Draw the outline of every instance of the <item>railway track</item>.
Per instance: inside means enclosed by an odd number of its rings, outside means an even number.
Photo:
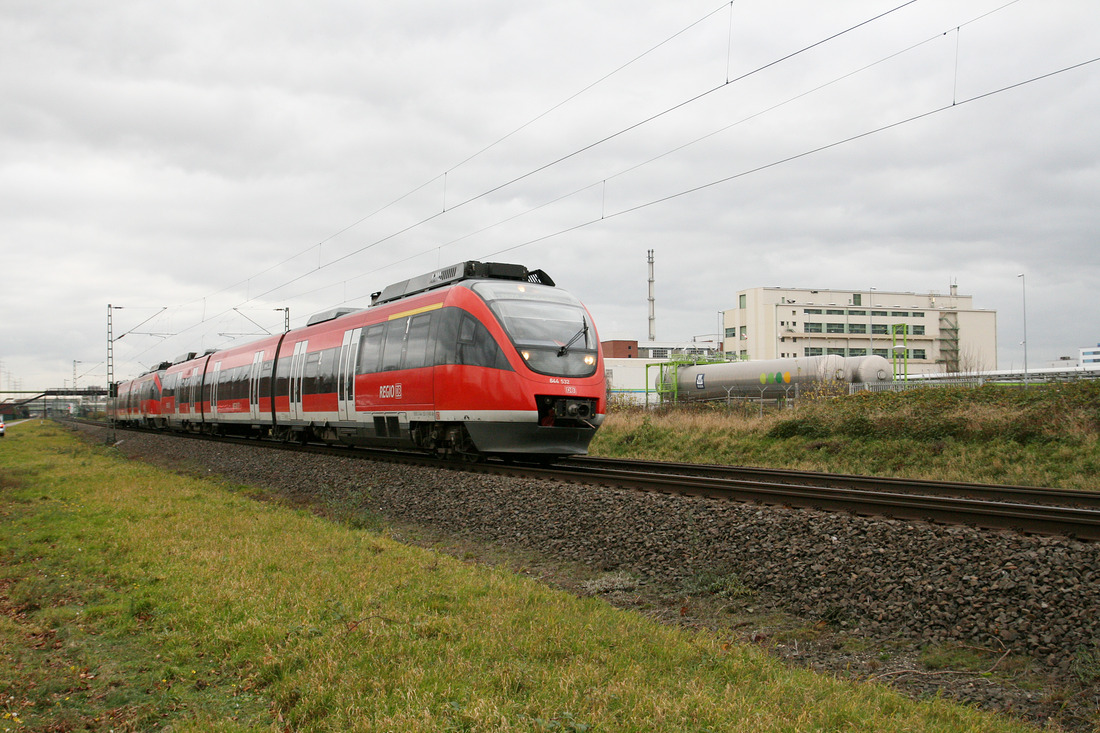
[[[1029,534],[1065,535],[1085,540],[1100,540],[1100,492],[868,477],[766,469],[591,458],[570,460],[567,470],[587,480],[636,488],[766,504],[847,512],[852,514],[965,525],[989,529],[1006,529]]]
[[[575,482],[770,505],[843,512],[863,516],[876,516],[1038,534],[1068,536],[1087,541],[1100,541],[1100,492],[869,477],[770,469],[582,457],[563,460],[547,467],[490,460],[479,463],[446,462],[419,453],[331,446],[287,444],[243,438],[216,438],[234,443],[339,456],[357,457],[483,473]],[[154,432],[176,437],[211,440],[208,436]]]

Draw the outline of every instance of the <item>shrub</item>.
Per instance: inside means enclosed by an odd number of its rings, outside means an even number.
[[[813,438],[827,437],[831,431],[818,419],[810,417],[808,418],[793,418],[780,420],[768,430],[767,437],[782,439],[798,437]]]

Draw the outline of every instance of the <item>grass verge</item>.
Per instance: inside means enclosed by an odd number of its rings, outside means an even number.
[[[1052,385],[1034,385],[1029,389],[991,385],[978,388],[927,388],[898,393],[863,393],[851,396],[804,397],[795,409],[760,412],[756,406],[695,405],[667,410],[618,409],[609,414],[590,447],[592,455],[783,468],[842,473],[1095,490],[1100,464],[1100,379]]]
[[[499,569],[473,566],[307,513],[255,501],[222,485],[123,461],[109,448],[90,448],[52,424],[26,423],[16,427],[0,447],[0,643],[0,728],[41,731],[94,730],[310,731],[579,730],[651,731],[874,730],[962,731],[1027,730],[1025,726],[937,700],[914,702],[878,685],[848,683],[785,667],[752,646],[735,644],[719,635],[666,627],[592,599],[578,599]]]

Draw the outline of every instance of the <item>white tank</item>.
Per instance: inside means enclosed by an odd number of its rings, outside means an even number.
[[[713,399],[731,396],[772,398],[782,396],[793,397],[816,383],[832,381],[849,381],[845,358],[834,355],[702,365],[682,366],[676,371],[679,399]]]
[[[892,381],[892,369],[889,361],[882,356],[859,356],[845,358],[846,379],[853,383],[862,383]]]

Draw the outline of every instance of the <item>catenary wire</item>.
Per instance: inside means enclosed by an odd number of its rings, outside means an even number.
[[[347,232],[443,178],[445,182],[448,175],[514,136],[523,130],[621,72],[710,18],[728,5],[732,6],[734,0],[729,0],[696,20],[565,98],[509,132],[414,188],[308,247],[242,280],[224,287],[204,297],[209,297],[228,291],[276,269],[298,258]],[[185,302],[181,307],[199,300]],[[426,223],[435,216],[418,223]],[[444,204],[444,212],[448,210]]]
[[[225,309],[209,317],[204,316],[199,322],[180,331],[177,336],[230,313],[235,309],[282,289],[316,273],[425,224],[449,212],[485,197],[624,134],[755,74],[799,55],[909,6],[918,0],[908,0],[897,6],[734,78],[639,122],[594,142],[511,180],[493,187],[444,210],[435,213],[331,261],[306,272],[254,296],[250,296],[236,306]],[[618,68],[546,112],[542,116],[571,100],[707,19],[725,7],[724,3],[719,7]],[[315,244],[263,272],[269,271],[306,253],[321,245]],[[216,292],[220,293],[251,281],[251,277]],[[415,192],[413,191],[377,210],[381,211]],[[493,146],[491,145],[462,162],[470,160]],[[138,354],[140,356],[162,344],[149,347]],[[179,307],[206,300],[206,297],[183,304]],[[439,178],[437,176],[416,189],[420,189]],[[354,224],[341,231],[353,228]],[[360,220],[365,220],[374,214]]]
[[[682,101],[663,110],[571,152],[473,196],[443,211],[436,212],[402,229],[339,257],[308,273],[304,273],[254,297],[259,298],[272,293],[322,269],[343,261],[433,220],[444,214],[474,202],[599,146],[704,98],[737,82],[743,80],[785,61],[789,60],[913,4],[918,0],[909,0],[902,4],[761,66]]]
[[[803,152],[799,154],[775,161],[766,165],[757,167],[750,170],[744,171],[737,174],[704,184],[700,186],[693,187],[669,196],[667,196],[636,206],[606,215],[606,217],[602,217],[583,222],[579,224],[568,227],[559,231],[524,242],[495,252],[491,255],[486,256],[491,256],[502,253],[525,247],[538,242],[544,241],[553,237],[557,236],[586,227],[590,226],[604,218],[611,218],[616,217],[654,205],[666,201],[673,199],[716,185],[763,170],[813,154],[834,147],[877,133],[910,122],[935,114],[951,107],[976,101],[985,97],[1000,93],[1005,91],[1037,81],[1041,79],[1068,71],[1078,67],[1093,63],[1097,58],[1089,61],[1083,62],[1060,70],[1022,81],[1018,83],[1005,87],[980,95],[975,96],[961,101],[962,102],[954,102],[950,105],[932,110],[891,124],[887,125],[841,140]],[[253,298],[249,298],[245,303],[259,298],[291,283],[300,279],[302,279],[299,277],[272,290],[270,290]],[[577,190],[573,192],[557,198],[553,200],[557,201],[580,192],[586,189],[599,184],[600,183],[594,183]],[[669,154],[689,145],[693,144],[699,140],[697,140],[678,147],[646,162],[651,162],[651,161]],[[459,238],[448,243],[449,244],[465,239],[477,233],[496,225],[490,225],[489,227],[485,227],[477,231]],[[379,241],[384,241],[418,225],[415,224],[399,232],[396,232]],[[230,309],[208,319],[206,318],[196,326],[202,323],[230,312],[233,309]],[[642,163],[617,173],[615,176],[621,175],[621,174],[646,164]],[[985,14],[987,15],[1007,6],[1019,1],[1020,0],[1013,0],[1000,8],[993,10]],[[440,212],[424,219],[425,222],[435,218],[444,212]],[[522,215],[528,212],[523,212],[505,220],[508,221]],[[710,135],[704,136],[700,140],[722,131],[720,129],[714,133],[710,133]],[[552,201],[534,208],[536,209],[554,202]],[[363,248],[352,254],[356,254],[367,248]],[[482,194],[474,198],[476,199],[487,194]],[[439,247],[434,247],[431,249],[436,249],[447,245],[442,245]],[[768,110],[764,110],[756,115],[757,116]],[[588,149],[593,146],[585,146],[587,147],[581,150]],[[960,28],[967,23],[965,23],[955,28]],[[803,94],[807,94],[815,90],[811,90]],[[352,255],[348,255],[340,259],[344,259]],[[399,263],[391,263],[388,267]],[[405,261],[411,258],[410,257],[400,261]],[[850,74],[840,77],[845,78],[846,76],[850,76]],[[723,129],[734,126],[730,125]],[[820,44],[822,42],[818,42],[815,46]],[[920,43],[927,43],[927,40]],[[768,65],[774,65],[775,62]],[[858,73],[858,69],[857,71],[851,73]],[[499,186],[498,188],[492,190],[499,190]],[[381,270],[386,268],[377,268]],[[891,56],[898,55],[896,54],[892,54]],[[967,22],[975,22],[973,20]],[[783,58],[791,58],[789,56]],[[828,82],[833,84],[836,80],[833,82]],[[732,123],[736,125],[740,123]],[[304,251],[308,253],[308,249]],[[332,287],[331,285],[324,287]],[[897,53],[903,53],[903,51]],[[418,222],[419,224],[424,222]],[[827,86],[827,84],[822,86]]]
[[[537,205],[439,245],[424,249],[358,276],[347,280],[331,282],[300,294],[299,296],[316,293],[384,270],[415,259],[433,251],[437,251],[480,234],[576,195],[683,150],[712,137],[819,91],[942,38],[953,30],[958,30],[1020,1],[1010,1],[942,33],[937,33],[925,39],[817,86],[800,93],[692,140],[638,163]]]
[[[895,128],[1002,93],[1095,63],[1100,61],[1100,56],[1005,86],[933,109],[854,135],[727,176],[634,206],[626,208],[611,214],[484,255],[482,257],[493,257],[503,253],[512,251],[583,228],[604,220],[628,214],[763,171],[868,137]]]

